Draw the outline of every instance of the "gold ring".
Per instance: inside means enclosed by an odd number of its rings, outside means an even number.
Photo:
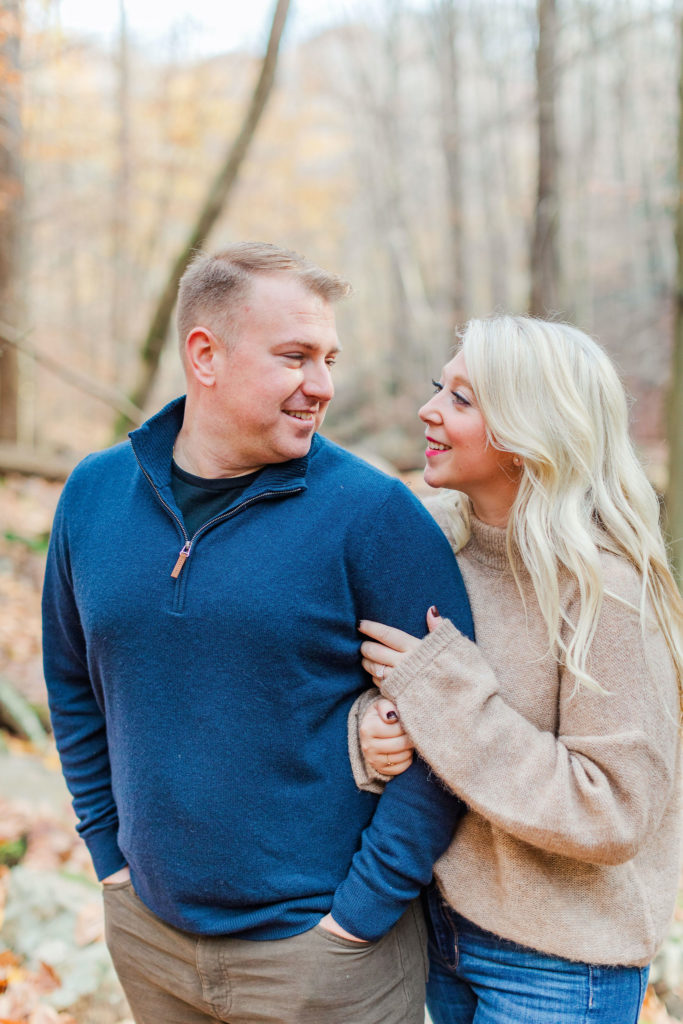
[[[394,766],[397,763],[390,760],[389,759],[389,755],[385,755],[386,761],[386,767]]]

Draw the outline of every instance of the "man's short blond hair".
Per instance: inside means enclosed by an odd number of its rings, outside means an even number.
[[[347,296],[351,290],[349,282],[320,268],[297,253],[266,242],[243,242],[232,245],[213,254],[198,252],[186,270],[180,282],[177,303],[176,319],[181,350],[190,331],[197,326],[205,326],[217,332],[228,346],[233,339],[237,328],[236,303],[247,295],[252,277],[259,275],[287,274],[296,279],[308,290],[330,303]]]

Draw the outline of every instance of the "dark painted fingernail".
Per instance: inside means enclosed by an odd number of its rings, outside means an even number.
[[[397,720],[398,718],[398,714],[394,711],[387,711],[386,714],[386,719],[389,720]]]
[[[439,617],[439,613],[438,608],[434,605],[433,604],[430,608],[430,611],[434,617]]]

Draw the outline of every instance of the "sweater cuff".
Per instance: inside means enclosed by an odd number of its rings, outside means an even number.
[[[83,836],[92,860],[98,880],[101,880],[127,866],[127,863],[120,850],[117,843],[116,830],[109,829],[90,833]]]
[[[402,898],[387,896],[372,890],[365,881],[356,876],[347,878],[336,890],[330,912],[335,921],[348,932],[358,938],[368,941],[378,941],[395,925],[406,909],[406,904]]]
[[[350,763],[355,783],[359,789],[368,792],[381,794],[387,781],[390,781],[391,777],[378,772],[370,765],[366,761],[361,748],[359,734],[359,726],[366,712],[381,696],[379,690],[374,687],[364,692],[354,703],[348,717],[348,746]]]
[[[405,690],[430,669],[435,659],[444,651],[461,643],[468,645],[472,644],[448,619],[444,619],[437,629],[423,638],[418,646],[402,658],[398,666],[392,669],[381,684],[382,695],[391,700],[397,699]]]

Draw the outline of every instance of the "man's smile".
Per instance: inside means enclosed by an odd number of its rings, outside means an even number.
[[[312,410],[282,410],[285,414],[291,417],[299,419],[303,421],[312,421],[315,417],[315,412]]]

